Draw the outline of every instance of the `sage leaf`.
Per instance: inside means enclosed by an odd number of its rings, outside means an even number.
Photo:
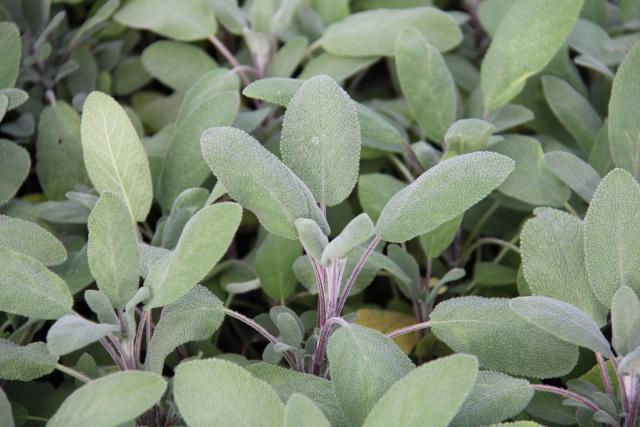
[[[504,181],[514,169],[514,162],[505,156],[488,152],[477,152],[451,158],[430,169],[409,185],[397,193],[385,206],[376,225],[377,233],[386,241],[400,243],[433,230],[444,223],[453,219],[484,198]]]
[[[442,224],[435,229],[419,237],[420,244],[428,257],[435,258],[441,255],[451,244],[453,242],[462,222],[463,214],[453,219]]]
[[[379,332],[356,325],[351,325],[340,328],[331,335],[327,351],[335,393],[346,416],[352,425],[361,425],[369,412],[386,391],[398,380],[406,375],[414,369],[414,365],[406,355],[394,344],[392,340]]]
[[[406,100],[418,123],[430,139],[440,143],[444,142],[445,134],[456,118],[457,110],[457,94],[454,80],[437,48],[428,43],[418,30],[411,28],[407,28],[398,35],[395,48],[395,61],[399,82]]]
[[[326,266],[330,260],[344,258],[356,247],[368,241],[374,234],[375,230],[374,225],[370,218],[366,213],[362,213],[349,222],[338,236],[333,239],[322,252],[321,263]]]
[[[284,163],[305,182],[320,205],[331,206],[338,204],[348,197],[356,183],[358,175],[361,140],[356,109],[347,93],[330,78],[326,76],[318,76],[304,82],[288,105],[283,122],[280,146]]]
[[[0,423],[0,427],[15,427],[13,411],[12,410],[11,404],[6,394],[3,390],[0,390],[0,416],[2,416]]]
[[[326,51],[339,56],[393,56],[396,37],[402,29],[409,27],[417,29],[427,40],[432,45],[442,52],[451,50],[461,42],[462,38],[461,30],[455,20],[447,14],[437,9],[429,7],[412,8],[391,10],[380,9],[355,13],[342,20],[331,25],[327,28],[319,42]]]
[[[215,425],[221,427],[229,427],[241,425],[258,425],[268,427],[281,427],[284,419],[284,405],[273,389],[266,383],[254,377],[244,369],[228,361],[212,359],[182,362],[176,370],[174,382],[174,394],[176,403],[184,420],[189,426],[200,427]]]
[[[134,0],[125,3],[114,15],[115,20],[126,26],[139,29],[146,29],[167,37],[180,41],[191,41],[204,39],[215,36],[218,25],[212,10],[203,0],[170,0],[159,2],[152,0]]]
[[[143,221],[148,214],[152,201],[153,193],[148,159],[133,125],[123,109],[112,97],[99,92],[92,92],[84,102],[81,124],[81,134],[84,160],[90,179],[98,192],[110,191],[118,195],[125,203],[132,217],[137,221]]]
[[[640,346],[640,300],[633,290],[627,286],[622,286],[616,292],[612,300],[611,311],[612,337],[612,345],[615,350],[617,355],[624,356],[631,353],[635,349]]]
[[[636,214],[640,208],[640,188],[634,177],[623,169],[615,169],[603,178],[595,193],[584,220],[584,250],[587,275],[592,288],[596,296],[606,307],[610,307],[613,296],[619,287],[629,286],[636,292],[640,292],[640,259],[636,255],[636,236],[640,235],[640,219]]]
[[[493,424],[514,417],[524,410],[535,393],[526,379],[514,378],[502,373],[489,371],[479,371],[475,385],[451,424],[452,426],[467,427],[478,427]]]
[[[184,227],[188,220],[199,210],[204,206],[210,193],[205,188],[190,188],[180,193],[173,203],[169,216],[167,217],[162,230],[162,236],[160,244],[162,248],[173,249],[177,243]]]
[[[636,101],[640,95],[640,83],[636,77],[640,71],[640,45],[636,45],[627,55],[617,71],[613,84],[609,105],[609,140],[611,155],[616,166],[625,169],[637,178],[639,174],[640,160],[640,124],[637,119],[640,112],[640,107]]]
[[[50,353],[44,343],[40,342],[34,342],[25,346],[20,346],[6,339],[0,338],[0,378],[4,380],[15,381],[30,381],[51,373],[55,368],[58,358]]]
[[[297,36],[290,39],[274,54],[266,72],[266,77],[290,77],[303,59],[308,43],[307,37]]]
[[[91,212],[88,223],[89,234],[87,255],[90,269],[99,289],[107,296],[115,308],[123,308],[136,292],[139,284],[139,275],[138,270],[139,258],[136,228],[121,198],[116,194],[109,192],[104,192]]]
[[[50,353],[56,356],[61,356],[83,348],[92,343],[97,341],[113,332],[119,331],[121,327],[110,324],[101,324],[90,321],[74,314],[70,314],[64,316],[56,321],[47,332],[47,347]]]
[[[252,137],[244,132],[230,127],[220,127],[207,130],[202,136],[201,140],[203,156],[214,174],[222,183],[231,197],[238,201],[242,206],[256,214],[260,222],[270,233],[294,240],[297,236],[294,221],[298,218],[304,217],[316,221],[326,235],[330,230],[309,189],[290,169]]]
[[[89,307],[96,315],[100,323],[115,325],[119,326],[120,322],[107,296],[103,292],[91,289],[84,292],[84,297],[86,302]]]
[[[390,175],[378,173],[361,174],[358,181],[358,191],[357,189],[358,200],[364,212],[368,214],[373,221],[377,221],[385,206],[393,196],[405,187],[405,183]]]
[[[156,262],[147,276],[145,285],[151,289],[151,298],[147,303],[147,308],[152,308],[168,304],[181,298],[209,273],[226,252],[240,223],[242,212],[241,207],[235,203],[226,202],[212,205],[197,212],[187,223],[175,248],[169,256],[161,258]]]
[[[58,276],[50,271],[39,261],[28,256],[0,246],[0,270],[2,274],[0,278],[0,310],[7,312],[37,319],[57,319],[70,312],[73,304],[72,296],[65,282]]]
[[[423,365],[408,374],[397,382],[380,398],[367,417],[362,427],[379,427],[391,425],[400,425],[408,427],[415,427],[424,426],[425,420],[433,427],[447,427],[454,417],[473,388],[478,372],[478,362],[476,358],[470,355],[453,355]],[[431,404],[425,405],[420,402],[424,399]]]
[[[44,228],[32,222],[3,215],[0,215],[0,246],[4,247],[31,257],[41,262],[47,266],[52,266],[62,264],[67,258],[67,253],[65,247],[57,238]]]
[[[380,58],[376,57],[366,57],[338,56],[325,52],[308,61],[303,70],[298,77],[299,79],[306,80],[315,76],[326,75],[338,82],[341,82],[363,70],[375,63]]]
[[[482,63],[481,72],[482,89],[485,97],[484,105],[487,111],[494,110],[508,103],[521,92],[528,78],[540,72],[553,58],[571,32],[573,26],[577,19],[583,4],[583,0],[570,0],[559,2],[552,0],[518,0],[509,8],[497,27],[491,43]]]
[[[242,94],[248,97],[261,100],[280,106],[286,107],[304,82],[298,79],[290,78],[273,77],[254,81],[243,89]]]
[[[590,202],[597,187],[601,180],[601,178],[597,171],[590,165],[578,157],[571,153],[563,151],[553,151],[544,154],[544,161],[546,165],[553,173],[586,202]]]
[[[578,359],[578,347],[561,340],[550,334],[532,325],[511,311],[508,299],[473,297],[461,297],[438,303],[431,316],[432,330],[437,337],[455,351],[469,353],[478,357],[482,369],[496,370],[509,374],[534,378],[549,378],[564,375],[573,369]]]
[[[153,406],[163,395],[167,386],[166,381],[160,376],[151,372],[129,371],[124,371],[111,374],[91,381],[76,390],[67,397],[46,425],[50,427],[79,427],[89,425],[100,427],[108,427],[121,424],[134,419]]]
[[[200,285],[196,286],[180,299],[164,307],[160,319],[156,325],[151,343],[145,361],[145,369],[160,374],[162,370],[165,358],[180,345],[188,342],[208,339],[218,329],[224,318],[223,306],[221,301],[207,289]]]
[[[298,238],[303,247],[308,255],[312,257],[317,261],[320,259],[324,250],[328,244],[328,239],[316,222],[306,218],[297,218],[294,223],[298,232]]]
[[[7,88],[13,88],[16,83],[20,67],[20,63],[22,52],[22,46],[19,29],[13,22],[0,22],[0,50],[3,54],[3,58],[0,62],[0,89]]]
[[[509,304],[511,309],[518,315],[533,325],[567,342],[584,347],[602,354],[606,357],[611,357],[610,345],[592,318],[573,305],[551,298],[540,296],[529,296],[512,299]]]
[[[607,309],[596,297],[588,281],[585,263],[583,231],[584,226],[580,219],[565,212],[548,208],[535,209],[535,218],[528,220],[523,227],[521,234],[522,265],[525,279],[532,294],[554,298],[574,305],[592,317],[600,327],[606,323]]]
[[[297,281],[292,266],[295,261],[302,253],[302,248],[299,242],[294,240],[290,240],[276,235],[269,235],[257,251],[255,261],[255,268],[263,290],[268,296],[277,300],[282,300],[291,295],[295,288]]]
[[[0,206],[9,201],[17,192],[20,187],[28,176],[31,165],[29,154],[25,149],[10,141],[0,138]]]
[[[457,121],[450,126],[444,136],[444,141],[448,149],[452,150],[459,154],[462,154],[483,149],[489,141],[494,132],[497,130],[493,124],[479,119],[463,119]]]
[[[331,425],[320,409],[314,404],[312,400],[301,394],[293,394],[289,399],[285,407],[284,418],[284,427],[295,427],[303,425],[310,427],[330,427]]]

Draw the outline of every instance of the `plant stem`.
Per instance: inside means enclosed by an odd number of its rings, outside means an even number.
[[[468,248],[466,252],[463,252],[462,261],[463,266],[467,262],[469,258],[471,253],[476,249],[483,245],[488,244],[492,244],[501,246],[509,249],[518,254],[521,253],[520,249],[512,243],[501,239],[496,238],[486,237],[477,240]]]
[[[60,371],[85,383],[90,382],[92,378],[90,378],[84,374],[72,368],[63,365],[59,363],[56,363],[56,367],[55,368]]]
[[[238,74],[245,85],[250,84],[250,81],[244,70],[241,66],[237,59],[218,38],[214,36],[210,36],[209,40],[213,45],[225,58],[228,62],[232,65],[233,69],[237,69]]]
[[[485,212],[475,225],[469,234],[466,241],[462,251],[463,254],[470,253],[469,247],[480,232],[485,224],[496,211],[499,207],[499,202],[495,201]]]
[[[614,368],[618,382],[622,403],[622,407],[624,412],[628,415],[629,411],[629,403],[627,394],[626,387],[623,376],[621,373],[619,363],[614,355],[610,360]]]
[[[604,359],[601,353],[595,353],[599,369],[603,383],[606,394],[613,397],[613,391],[612,387]]]
[[[556,394],[570,399],[576,400],[595,412],[599,408],[592,401],[576,393],[557,387],[541,384],[530,384],[530,387],[535,390],[545,392]]]
[[[320,370],[325,357],[326,348],[329,336],[332,330],[335,325],[339,324],[343,326],[348,325],[342,318],[338,317],[333,317],[328,319],[324,326],[322,327],[319,340],[313,355],[312,370],[312,374],[316,375],[320,375]]]
[[[326,302],[324,290],[324,282],[323,278],[324,272],[324,268],[317,263],[309,254],[308,256],[310,261],[313,268],[316,279],[318,290],[318,312],[316,325],[319,327],[323,326],[326,320]]]
[[[412,325],[402,328],[398,329],[386,334],[388,337],[392,338],[406,334],[421,330],[427,329],[431,327],[431,321],[427,321]]]
[[[389,157],[393,165],[398,171],[405,179],[406,181],[410,183],[415,181],[415,179],[409,170],[404,164],[404,163],[397,158],[397,157],[393,155]]]
[[[375,248],[381,240],[380,236],[376,235],[371,241],[363,254],[357,263],[346,284],[339,301],[336,310],[336,314],[339,315],[342,311],[351,290],[357,278],[365,263]]]
[[[638,408],[640,404],[640,384],[638,384],[638,380],[635,374],[631,374],[632,381],[633,393],[632,397],[632,401],[629,408],[629,412],[626,419],[625,423],[625,427],[635,427],[637,418]]]

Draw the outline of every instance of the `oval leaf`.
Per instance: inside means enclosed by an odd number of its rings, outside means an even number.
[[[36,259],[44,264],[48,266],[57,265],[63,263],[67,258],[67,253],[65,247],[57,238],[44,228],[32,222],[10,217],[4,215],[0,215],[0,246],[8,248]]]
[[[46,345],[41,342],[35,342],[24,346],[20,346],[9,340],[0,338],[0,378],[4,380],[17,381],[30,381],[51,373],[55,369],[58,358],[49,352]]]

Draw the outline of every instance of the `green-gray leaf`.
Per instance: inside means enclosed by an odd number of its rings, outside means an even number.
[[[244,369],[237,365],[227,361],[214,359],[182,362],[176,370],[174,381],[174,395],[179,411],[188,426],[195,427],[206,427],[214,425],[221,427],[249,426],[282,427],[284,416],[284,405],[273,389],[266,383],[254,377]]]
[[[88,260],[90,269],[99,289],[107,295],[114,307],[122,309],[138,290],[139,278],[138,268],[139,258],[136,228],[121,198],[116,194],[109,192],[104,192],[90,214],[88,224],[89,235],[88,240]]]
[[[163,257],[156,262],[147,276],[145,284],[151,289],[152,296],[146,308],[152,308],[167,304],[178,300],[204,278],[226,252],[240,223],[242,212],[241,207],[235,203],[226,202],[212,205],[197,212],[186,224],[176,247],[168,257]]]
[[[561,180],[585,201],[590,202],[595,191],[601,179],[600,175],[593,167],[583,160],[571,153],[563,151],[553,151],[544,154],[544,161],[547,167]]]
[[[405,187],[405,183],[390,175],[378,173],[360,175],[358,182],[358,188],[357,192],[359,202],[364,212],[368,214],[373,221],[377,221],[385,206],[393,196]]]
[[[15,427],[14,416],[10,402],[4,391],[0,388],[0,427]]]
[[[255,269],[263,290],[268,296],[277,300],[282,300],[290,295],[298,282],[293,271],[292,266],[295,261],[302,253],[302,247],[298,241],[288,239],[275,235],[269,235],[257,251],[255,259]]]
[[[298,233],[298,238],[307,254],[314,258],[316,261],[320,260],[322,253],[328,244],[328,239],[315,221],[305,218],[297,218],[294,223]]]
[[[400,31],[408,27],[417,29],[434,46],[442,52],[450,50],[459,44],[462,39],[462,32],[454,19],[443,11],[429,7],[414,8],[388,10],[384,9],[367,11],[353,14],[341,21],[333,24],[327,28],[319,42],[323,48],[334,55],[345,56],[393,56],[395,40]]]
[[[611,309],[612,337],[612,344],[617,354],[623,356],[629,354],[635,349],[640,346],[640,300],[631,288],[624,286],[617,290],[613,297]]]
[[[104,337],[110,333],[121,330],[118,325],[95,323],[72,313],[57,320],[47,332],[47,348],[53,355],[60,356],[67,354],[80,349]]]
[[[521,233],[522,263],[524,275],[532,295],[540,295],[557,299],[573,304],[588,314],[601,326],[606,324],[607,308],[600,303],[590,286],[587,276],[583,246],[583,224],[580,219],[563,211],[547,208],[540,208],[535,211],[536,217],[526,222]]]
[[[14,197],[20,187],[27,177],[31,167],[31,163],[29,154],[25,149],[10,141],[0,138],[0,206],[4,204]]]
[[[509,306],[516,314],[535,326],[551,334],[564,341],[581,346],[602,354],[606,357],[610,357],[611,353],[610,345],[592,318],[575,306],[565,302],[551,298],[540,296],[517,297],[509,302]]]
[[[514,168],[514,162],[505,156],[487,152],[476,152],[454,157],[439,164],[421,175],[417,180],[397,193],[387,204],[381,214],[376,226],[378,234],[385,240],[398,243],[403,242],[430,231],[460,215],[469,208],[487,196],[507,178]]]
[[[446,132],[444,139],[446,146],[449,149],[461,154],[480,150],[484,148],[490,139],[493,133],[497,131],[496,127],[491,123],[483,120],[470,118],[459,120],[452,124]]]
[[[6,248],[0,247],[0,292],[0,310],[6,312],[39,319],[57,319],[70,312],[73,304],[72,296],[65,282],[58,276],[50,271],[38,260]]]
[[[314,404],[312,400],[301,394],[293,394],[289,399],[285,407],[284,418],[284,427],[297,427],[301,426],[312,427],[331,427],[330,423],[320,409]]]
[[[456,352],[466,352],[477,356],[483,369],[497,370],[513,375],[537,378],[549,378],[564,375],[571,371],[578,361],[578,347],[563,341],[533,326],[515,314],[509,307],[509,300],[474,297],[463,297],[449,300],[438,304],[432,314],[432,329],[436,336]]]
[[[115,20],[129,27],[141,29],[146,29],[179,41],[191,41],[205,39],[209,37],[214,37],[217,29],[217,23],[211,8],[203,0],[164,0],[160,2],[153,0],[134,0],[125,3],[123,7],[114,15]]]
[[[126,205],[132,217],[137,221],[143,221],[148,214],[152,201],[153,193],[148,159],[134,127],[124,110],[113,98],[100,92],[92,92],[84,102],[81,126],[81,133],[84,161],[91,181],[99,192],[111,191],[119,195]]]
[[[629,286],[636,292],[640,292],[640,257],[638,251],[637,239],[640,234],[640,218],[637,214],[640,210],[640,188],[634,177],[623,169],[615,169],[602,180],[595,193],[585,218],[584,233],[584,248],[586,269],[590,284],[596,296],[606,307],[610,307],[613,296],[620,286]]]
[[[395,60],[399,82],[406,100],[418,123],[430,139],[443,144],[446,131],[456,119],[457,109],[457,94],[454,80],[437,48],[430,44],[417,29],[407,28],[398,35],[395,47]]]
[[[326,76],[318,76],[304,82],[288,105],[284,118],[280,146],[284,163],[305,182],[318,202],[326,206],[336,205],[348,197],[356,183],[358,175],[361,142],[360,131],[356,110],[348,94],[330,78]]]
[[[370,218],[366,213],[362,213],[350,221],[345,227],[340,234],[329,243],[322,253],[321,263],[326,266],[330,260],[341,258],[345,258],[355,247],[364,243],[374,235],[375,230],[374,225]]]
[[[48,374],[54,370],[58,359],[59,358],[48,352],[46,344],[38,341],[24,346],[20,346],[11,341],[0,338],[0,378],[5,380],[16,381],[30,381]]]
[[[640,73],[640,45],[638,45],[628,53],[617,72],[613,84],[609,106],[609,137],[611,154],[616,166],[623,168],[632,173],[637,178],[640,172],[640,123],[638,119],[640,112],[640,105],[636,102],[640,95],[640,83],[637,77]]]
[[[152,340],[146,357],[145,364],[146,369],[161,374],[165,358],[178,346],[188,342],[208,339],[218,329],[224,318],[222,302],[213,294],[203,286],[197,285],[179,300],[164,307],[160,319],[155,327]]]
[[[231,197],[238,201],[242,206],[254,213],[265,228],[272,233],[290,239],[294,239],[298,236],[293,222],[298,218],[303,217],[315,220],[327,235],[329,231],[329,227],[310,191],[298,177],[274,155],[267,150],[255,139],[243,131],[228,127],[220,127],[207,130],[202,136],[201,142],[203,155],[214,175],[221,181]]]
[[[482,87],[485,98],[485,110],[494,110],[506,104],[521,92],[528,78],[542,70],[552,59],[569,35],[582,7],[583,0],[568,0],[559,2],[555,0],[519,0],[511,6],[497,28],[491,44],[482,63],[481,72]]]
[[[427,421],[430,427],[447,427],[461,407],[474,386],[478,372],[478,362],[476,358],[470,355],[454,355],[422,365],[407,375],[392,386],[380,399],[367,417],[363,427],[384,427],[392,425],[407,427],[423,427]]]
[[[166,381],[159,375],[150,372],[130,371],[124,371],[115,373],[93,380],[76,390],[66,398],[53,417],[47,423],[47,427],[83,427],[90,425],[97,427],[112,427],[134,419],[153,406],[163,395],[167,386]]]
[[[32,222],[3,215],[0,215],[0,246],[8,248],[36,259],[47,266],[59,265],[67,259],[67,253],[65,247],[57,238],[44,228]]]
[[[414,369],[414,365],[392,340],[379,332],[356,325],[349,325],[342,328],[333,333],[330,339],[327,351],[332,377],[332,381],[337,397],[346,416],[353,425],[361,425],[374,405],[391,386]]]
[[[11,88],[15,86],[20,67],[20,62],[22,51],[22,46],[18,27],[12,22],[0,22],[0,52],[2,52],[2,58],[0,61],[0,89],[7,88]]]

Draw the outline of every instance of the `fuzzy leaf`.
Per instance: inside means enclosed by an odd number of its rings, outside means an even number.
[[[40,261],[7,248],[0,247],[0,292],[0,311],[38,319],[58,319],[71,311],[73,300],[69,289],[64,281],[45,267]]]
[[[290,295],[295,288],[297,281],[293,272],[292,266],[295,261],[302,253],[302,248],[298,241],[291,240],[275,235],[269,235],[257,251],[255,261],[256,272],[261,284],[263,291],[269,296],[277,300],[282,300]]]
[[[415,316],[393,311],[373,309],[361,308],[356,311],[356,324],[373,329],[386,334],[395,330],[415,324]],[[409,333],[393,338],[394,343],[406,354],[409,355],[417,343],[418,337],[416,333]]]
[[[181,415],[188,426],[201,427],[215,425],[219,427],[234,427],[239,425],[273,427],[281,427],[284,419],[284,406],[275,392],[268,384],[254,377],[244,369],[228,361],[212,359],[182,362],[176,370],[174,381],[174,397]]]
[[[601,326],[606,323],[607,308],[601,304],[593,292],[587,278],[583,245],[583,223],[579,218],[562,211],[546,208],[542,208],[535,211],[536,217],[526,222],[521,233],[522,263],[524,276],[532,294],[549,297],[573,304],[588,314]]]
[[[601,178],[597,171],[590,165],[578,157],[571,153],[563,151],[553,151],[544,154],[544,161],[546,165],[555,175],[584,200],[589,203],[590,202],[597,187],[601,180]]]
[[[153,193],[148,159],[134,127],[124,110],[113,98],[100,92],[92,92],[84,102],[81,126],[81,133],[84,161],[91,181],[99,192],[110,191],[118,195],[125,203],[132,217],[137,221],[144,221],[149,211],[152,201]]]
[[[174,249],[187,222],[194,214],[204,206],[210,194],[205,188],[190,188],[181,192],[174,201],[169,215],[164,223],[162,230],[162,237],[160,242],[161,248]]]
[[[2,52],[2,60],[0,60],[0,89],[14,87],[19,73],[22,48],[19,29],[13,22],[0,22],[0,52]]]
[[[396,194],[387,204],[383,210],[376,226],[378,234],[385,240],[400,243],[431,231],[444,223],[453,219],[487,196],[507,178],[514,168],[513,161],[504,156],[486,152],[478,152],[454,157],[441,163],[425,172],[415,181]]]
[[[327,265],[330,260],[344,258],[356,247],[368,241],[373,235],[375,231],[373,223],[370,218],[366,213],[362,213],[349,222],[338,236],[331,241],[323,251],[321,261],[322,265]]]
[[[93,380],[79,388],[66,398],[53,417],[47,423],[47,427],[78,427],[90,425],[97,427],[109,427],[121,424],[134,419],[158,402],[164,393],[167,386],[166,381],[160,376],[151,372],[129,371],[121,371]]]
[[[418,123],[429,138],[439,143],[443,143],[447,130],[456,119],[457,109],[457,94],[454,80],[437,48],[430,44],[417,29],[407,28],[398,35],[395,47],[395,58],[398,77],[405,98]]]
[[[640,172],[640,123],[637,118],[640,114],[640,105],[636,102],[640,95],[640,83],[637,78],[640,73],[640,45],[636,45],[627,55],[618,69],[613,84],[609,106],[609,140],[611,155],[616,166],[625,169],[637,178]]]
[[[222,302],[213,294],[203,286],[197,285],[179,300],[168,305],[163,309],[160,319],[155,327],[152,341],[146,357],[145,365],[146,369],[161,374],[165,358],[178,346],[188,342],[208,339],[218,329],[224,318]]]
[[[0,138],[0,206],[4,204],[14,197],[20,187],[28,176],[31,165],[29,154],[25,149],[10,141]]]
[[[423,365],[408,374],[397,382],[380,398],[367,417],[362,427],[380,427],[394,425],[409,427],[417,427],[424,426],[427,419],[429,427],[447,427],[461,407],[474,386],[478,372],[478,362],[475,357],[468,355],[453,355]]]
[[[611,353],[610,345],[592,318],[576,307],[568,303],[551,298],[539,296],[529,296],[512,299],[509,304],[510,308],[519,316],[535,326],[564,341],[581,346],[602,354],[606,357],[610,357]]]
[[[283,122],[280,146],[284,163],[305,182],[318,202],[323,205],[332,206],[342,202],[352,191],[356,183],[358,175],[361,142],[359,125],[356,110],[348,94],[330,78],[326,76],[318,76],[304,82],[288,105]]]
[[[298,78],[305,80],[320,75],[328,75],[339,83],[370,66],[378,60],[378,57],[371,57],[337,56],[328,52],[324,52],[314,57],[308,61],[304,67],[303,71],[299,74]]]
[[[483,120],[470,118],[459,120],[452,124],[448,129],[444,137],[444,141],[449,149],[461,154],[480,150],[484,148],[490,139],[493,133],[497,131],[496,126],[489,122]]]
[[[360,175],[358,182],[358,199],[363,211],[369,215],[373,221],[377,221],[385,206],[393,196],[405,187],[405,183],[390,175],[378,173]]]
[[[611,311],[612,337],[612,343],[617,355],[627,355],[640,346],[640,301],[638,297],[630,287],[622,286],[616,292],[612,300]]]
[[[119,320],[108,298],[103,292],[91,289],[84,292],[84,297],[87,304],[96,315],[100,323],[103,323],[115,325],[120,325]]]
[[[308,43],[307,37],[297,36],[288,40],[274,55],[266,71],[266,77],[290,77],[303,59]]]
[[[428,233],[421,235],[419,239],[420,244],[428,257],[435,258],[441,255],[451,244],[453,242],[462,222],[463,214],[442,224]]]
[[[147,276],[145,285],[151,289],[151,299],[147,303],[147,308],[153,308],[179,300],[201,280],[205,277],[226,252],[240,223],[242,212],[241,207],[235,203],[226,202],[212,205],[197,212],[186,224],[176,247],[168,258],[162,258],[156,262]]]
[[[54,355],[61,356],[83,348],[90,344],[99,340],[112,332],[119,331],[119,326],[108,324],[95,323],[74,314],[69,314],[57,320],[47,332],[47,349]]]
[[[353,425],[361,425],[369,412],[384,393],[398,380],[406,375],[414,369],[414,365],[406,355],[394,344],[392,340],[379,332],[356,325],[351,325],[340,328],[331,335],[327,351],[332,377],[332,381],[338,400],[348,419]]]
[[[122,24],[133,28],[149,30],[161,35],[181,41],[191,41],[204,39],[215,36],[217,28],[217,23],[211,8],[203,0],[164,0],[160,2],[153,0],[134,0],[125,3],[121,9],[114,15],[115,20]]]
[[[462,39],[462,34],[458,25],[452,17],[440,10],[429,7],[412,8],[391,10],[373,10],[353,14],[327,28],[319,42],[325,50],[335,55],[344,56],[393,56],[395,40],[400,31],[408,27],[418,29],[429,43],[442,52],[450,50],[459,44]]]
[[[301,394],[293,394],[289,399],[285,407],[284,418],[284,427],[297,427],[303,425],[309,427],[331,427],[330,423],[320,409],[314,404],[312,400]]]
[[[640,188],[634,177],[625,170],[615,169],[603,178],[594,195],[584,221],[584,248],[586,269],[590,284],[596,296],[606,307],[610,307],[613,296],[619,287],[629,286],[636,292],[640,292],[640,257],[638,253],[637,236],[640,236],[640,218],[637,214],[640,210]]]
[[[0,427],[15,427],[13,411],[12,410],[11,404],[6,395],[4,391],[0,388]]]
[[[221,181],[231,197],[238,201],[242,206],[254,213],[265,228],[272,233],[292,240],[297,237],[294,221],[298,218],[304,217],[316,221],[326,235],[330,230],[310,191],[300,179],[276,157],[251,136],[240,130],[228,127],[220,127],[206,130],[201,139],[203,156],[216,177]]]
[[[58,358],[49,352],[45,343],[39,342],[35,342],[24,346],[20,346],[11,341],[0,338],[0,378],[4,380],[17,381],[30,381],[48,374],[54,370],[57,362]]]
[[[533,326],[515,314],[509,307],[509,300],[474,297],[463,297],[449,300],[438,304],[432,314],[432,329],[436,336],[456,352],[466,352],[477,356],[482,368],[501,371],[508,374],[538,378],[550,378],[566,374],[572,370],[578,359],[578,347],[563,341]]]
[[[519,0],[510,7],[497,27],[491,44],[484,58],[481,69],[482,88],[485,96],[485,110],[494,110],[506,104],[521,92],[528,78],[542,70],[553,58],[569,35],[582,7],[583,0],[568,0],[559,2],[555,0]]]
[[[39,261],[48,266],[58,265],[64,262],[67,258],[67,253],[62,243],[53,235],[48,231],[35,223],[28,221],[3,215],[0,215],[0,246],[4,247],[31,257]]]
[[[324,250],[328,244],[328,239],[316,222],[306,218],[297,218],[294,223],[298,233],[298,239],[307,253],[316,260],[320,260],[321,257]]]
[[[511,418],[523,411],[535,393],[526,379],[514,378],[502,373],[489,371],[480,371],[473,389],[462,406],[458,414],[452,422],[451,427],[477,427],[484,426]]]
[[[89,231],[88,244],[88,260],[90,269],[99,289],[107,295],[115,308],[123,308],[136,292],[139,284],[139,275],[138,270],[139,258],[136,228],[121,198],[110,192],[104,192],[93,209],[89,217],[88,227]]]

